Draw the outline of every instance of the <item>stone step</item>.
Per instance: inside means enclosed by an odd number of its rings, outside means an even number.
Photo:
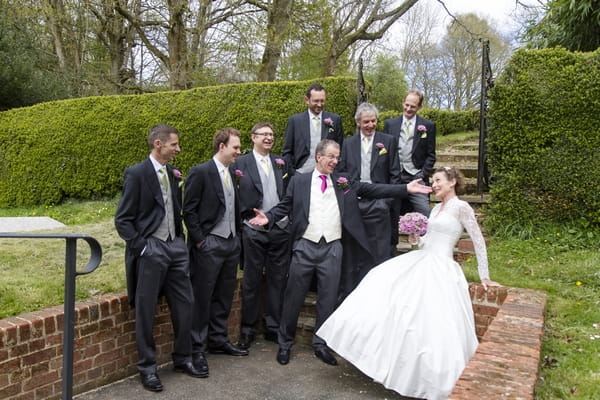
[[[436,164],[447,165],[449,164],[453,165],[456,163],[468,162],[472,162],[477,163],[478,159],[478,152],[474,151],[462,151],[458,152],[450,151],[445,151],[441,152],[436,152]]]
[[[490,203],[491,195],[488,193],[484,193],[480,195],[476,194],[467,194],[459,196],[461,200],[467,201],[470,205],[484,205]],[[436,196],[432,195],[430,198],[430,203],[437,203],[440,201]]]
[[[470,141],[454,143],[448,146],[446,150],[450,149],[458,151],[473,151],[478,152],[479,146],[479,142],[478,140],[476,141]]]
[[[477,160],[473,161],[463,161],[455,163],[449,162],[445,162],[437,160],[434,166],[433,170],[434,170],[440,167],[446,167],[453,166],[459,169],[463,174],[467,178],[477,178],[478,164]]]

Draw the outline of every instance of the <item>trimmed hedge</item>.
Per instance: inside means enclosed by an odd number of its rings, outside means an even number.
[[[0,125],[4,127],[0,135],[0,207],[20,206],[40,204],[55,204],[66,198],[88,199],[99,196],[114,195],[120,192],[124,168],[147,157],[149,150],[145,141],[149,127],[157,123],[165,123],[175,126],[181,133],[181,152],[173,163],[185,173],[194,165],[213,157],[212,138],[217,130],[231,125],[242,132],[242,149],[251,150],[249,131],[254,123],[265,120],[272,122],[277,136],[274,151],[280,154],[286,122],[290,115],[307,109],[303,99],[306,88],[316,80],[301,82],[252,83],[198,88],[190,90],[140,95],[93,97],[44,103],[25,108],[15,109],[0,113]],[[328,91],[327,109],[340,114],[344,122],[346,135],[353,135],[356,100],[356,78],[335,77],[319,80]]]
[[[491,93],[488,145],[490,170],[493,178],[492,201],[488,210],[486,221],[491,229],[504,227],[508,225],[530,227],[549,221],[562,223],[577,221],[583,226],[600,225],[600,196],[598,172],[600,167],[600,50],[590,53],[574,53],[557,48],[540,50],[520,50],[515,53]]]
[[[424,108],[417,113],[422,117],[428,119],[436,123],[436,135],[443,136],[453,133],[477,130],[479,130],[479,110],[473,110],[455,111],[435,109],[428,109]],[[378,130],[382,131],[384,120],[402,115],[402,111],[392,111],[381,112],[378,121]]]

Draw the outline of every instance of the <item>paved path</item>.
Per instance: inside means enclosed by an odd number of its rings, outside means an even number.
[[[183,374],[173,372],[171,363],[159,368],[159,375],[164,386],[164,390],[158,394],[144,390],[137,375],[87,393],[76,396],[74,400],[190,400],[194,399],[227,400],[233,399],[248,400],[347,400],[402,399],[404,398],[375,382],[338,356],[339,366],[328,366],[315,357],[310,347],[297,345],[293,347],[290,363],[284,366],[279,365],[276,360],[277,344],[260,340],[254,342],[247,357],[234,357],[223,355],[206,354],[210,370],[209,378],[193,378]]]
[[[0,217],[0,232],[4,233],[23,232],[52,229],[64,227],[65,225],[49,217]]]

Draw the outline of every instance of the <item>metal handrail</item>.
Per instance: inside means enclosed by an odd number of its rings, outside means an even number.
[[[65,274],[64,315],[62,388],[62,400],[71,400],[73,389],[73,368],[74,334],[75,292],[75,276],[88,274],[94,271],[100,264],[102,257],[102,249],[98,241],[94,238],[90,236],[81,234],[22,234],[0,233],[0,238],[22,238],[45,239],[66,239]],[[90,247],[91,252],[89,261],[82,271],[76,271],[76,252],[78,239],[85,240]]]

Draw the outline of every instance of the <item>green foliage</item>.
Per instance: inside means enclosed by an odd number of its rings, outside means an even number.
[[[436,136],[442,136],[447,135],[452,133],[477,130],[479,129],[479,110],[469,110],[457,111],[434,109],[421,109],[418,114],[422,117],[430,120],[436,123]],[[378,123],[378,130],[382,130],[384,120],[399,116],[403,112],[391,110],[380,113]]]
[[[28,106],[43,101],[69,97],[67,90],[63,87],[60,76],[51,70],[50,61],[44,52],[34,47],[35,40],[32,34],[20,28],[19,21],[4,4],[0,2],[0,111],[16,107]]]
[[[378,54],[376,58],[375,63],[365,74],[365,78],[370,82],[370,93],[369,102],[377,106],[380,111],[402,109],[403,97],[403,93],[407,92],[408,88],[403,71],[400,67],[398,57],[382,54]]]
[[[541,400],[570,399],[600,399],[600,377],[597,372],[600,367],[600,359],[598,355],[598,336],[600,332],[600,273],[597,267],[600,262],[600,254],[597,250],[597,238],[595,246],[584,249],[578,248],[577,239],[565,235],[561,224],[547,224],[539,236],[527,239],[495,237],[491,240],[488,251],[491,278],[507,286],[520,287],[547,291],[548,297],[543,335],[539,378],[536,383],[535,398]],[[475,259],[463,265],[468,281],[476,281],[478,278]]]
[[[0,207],[40,204],[56,204],[67,198],[91,199],[100,196],[113,196],[121,190],[123,169],[147,157],[149,150],[145,141],[149,127],[157,123],[169,123],[181,131],[182,151],[174,163],[185,173],[194,165],[213,157],[212,137],[217,130],[231,125],[243,132],[242,147],[249,150],[251,143],[248,133],[254,123],[263,120],[272,122],[278,136],[274,150],[280,153],[286,121],[290,115],[306,109],[303,98],[306,89],[313,81],[214,86],[190,90],[134,96],[104,96],[45,103],[27,108],[15,109],[0,113],[0,123],[4,128],[0,133]],[[348,135],[353,132],[356,82],[353,78],[336,77],[320,80],[328,91],[327,108],[341,115]]]
[[[600,226],[600,194],[595,176],[600,166],[600,135],[598,131],[600,120],[600,51],[592,53],[571,53],[562,49],[547,49],[538,51],[522,50],[516,52],[491,93],[490,120],[490,129],[488,138],[489,162],[494,181],[491,191],[492,197],[487,220],[490,229],[499,229],[508,224],[536,226],[545,221],[565,222],[582,221],[593,226]]]
[[[600,0],[550,0],[545,6],[545,15],[541,18],[537,15],[533,14],[522,38],[530,47],[539,49],[557,46],[564,47],[572,51],[593,51],[600,47]]]

